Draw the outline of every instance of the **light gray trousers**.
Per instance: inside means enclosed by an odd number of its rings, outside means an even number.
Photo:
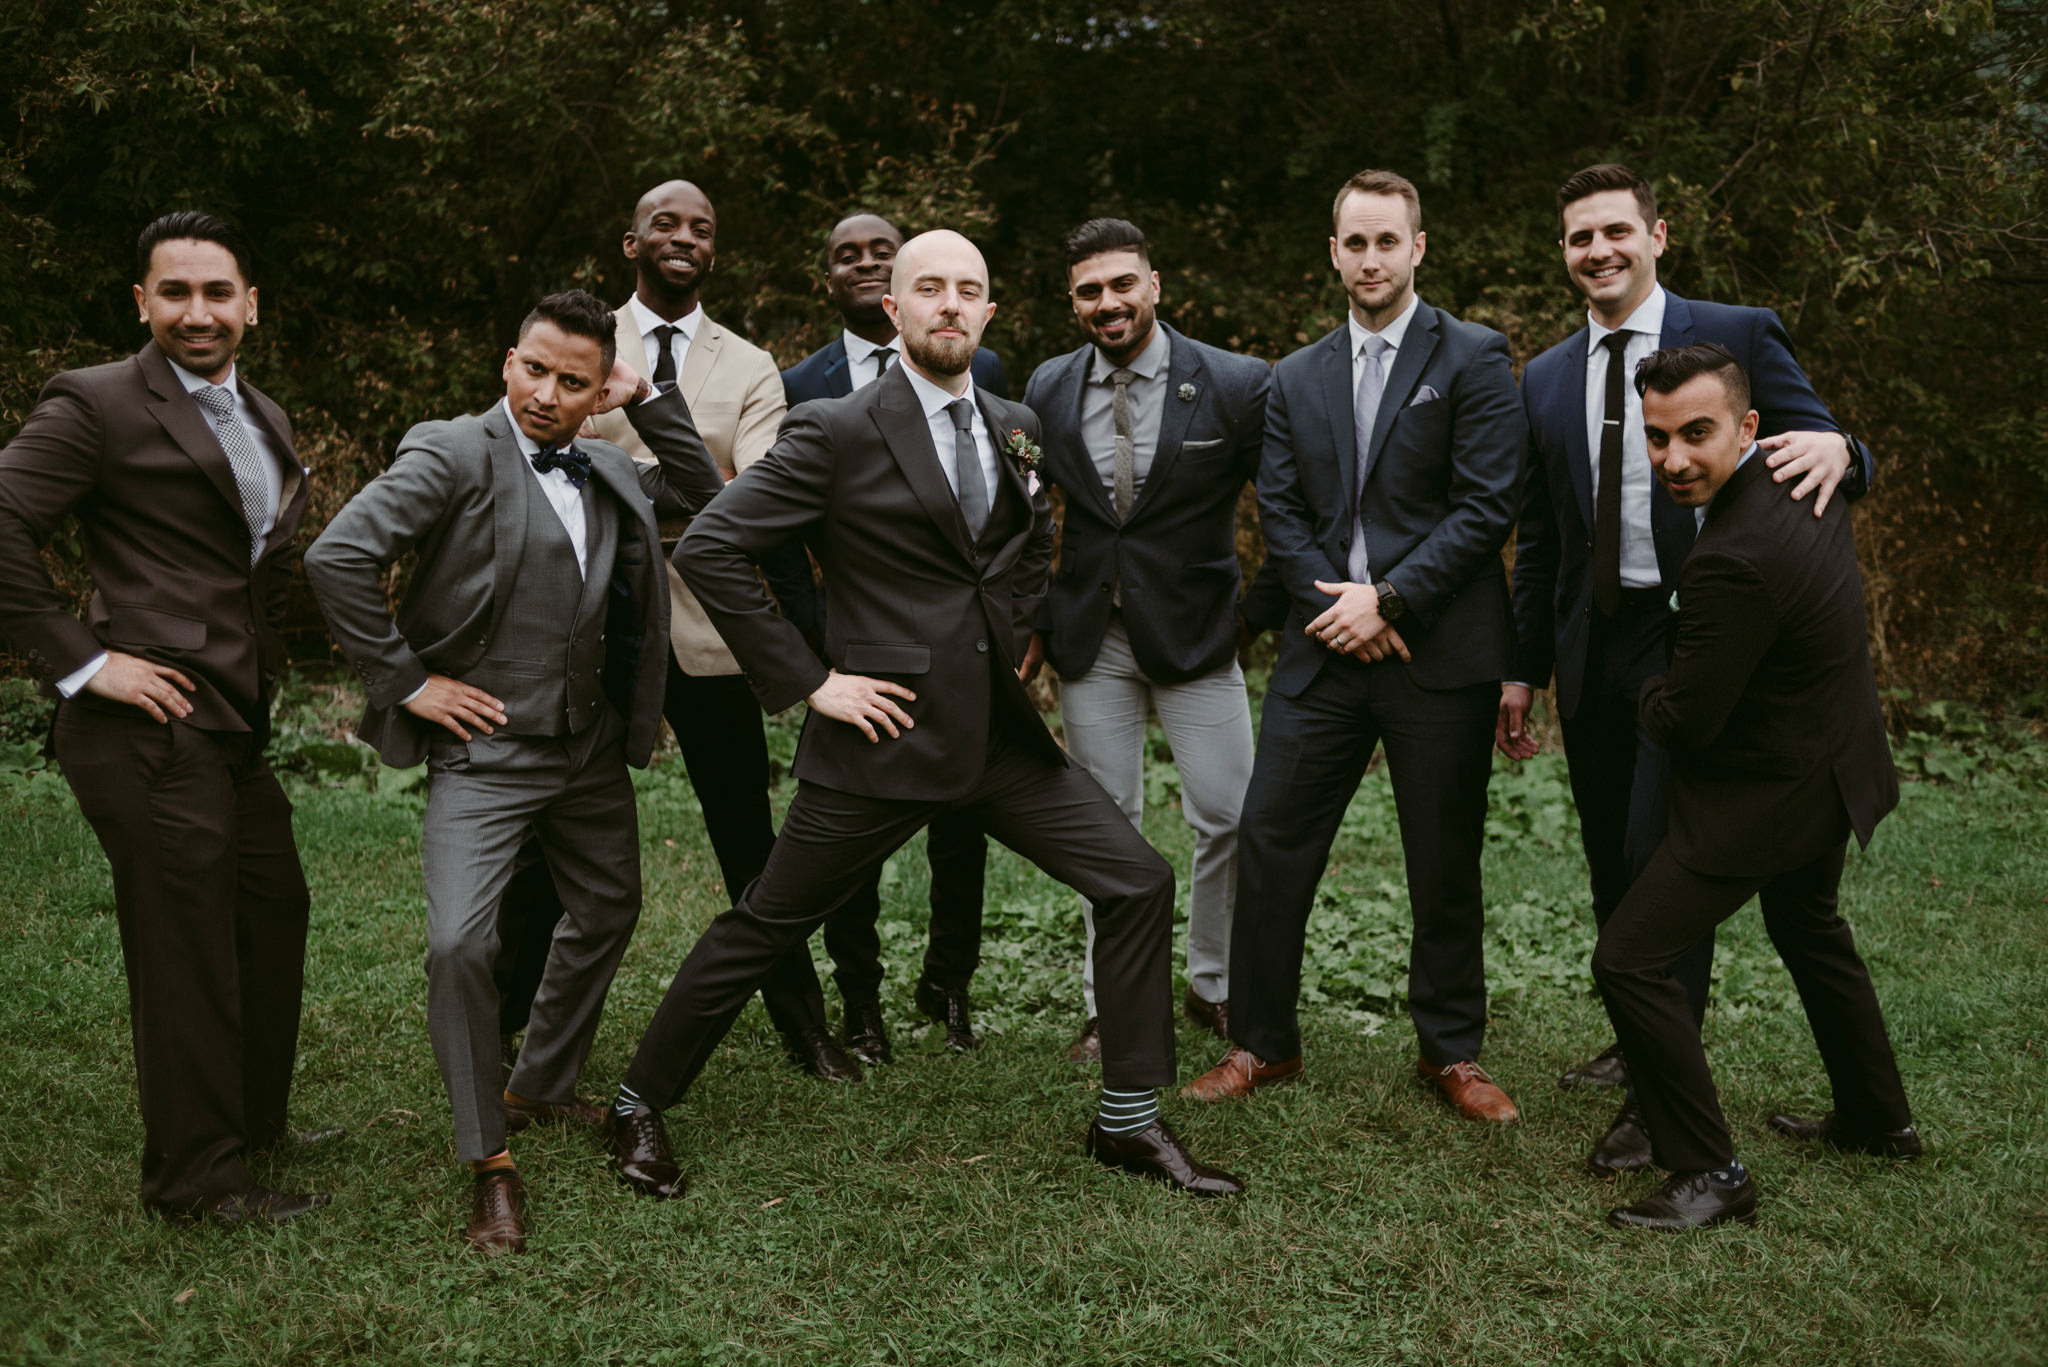
[[[430,786],[422,848],[428,908],[428,1021],[432,1045],[452,1106],[459,1160],[478,1161],[506,1148],[499,1032],[499,994],[492,975],[499,950],[498,907],[527,833],[537,834],[564,909],[508,1090],[536,1102],[568,1103],[592,1044],[608,990],[637,920],[642,898],[637,811],[623,752],[623,725],[608,708],[600,722],[576,737],[546,738],[494,734],[460,742],[451,733],[429,745]]]
[[[1235,660],[1204,677],[1178,684],[1158,684],[1147,678],[1135,660],[1120,615],[1113,615],[1098,656],[1086,674],[1060,683],[1061,712],[1068,750],[1109,793],[1134,826],[1141,826],[1144,803],[1144,749],[1148,712],[1156,709],[1180,774],[1183,814],[1196,834],[1186,946],[1188,975],[1195,994],[1212,1003],[1227,1000],[1230,935],[1235,893],[1238,821],[1253,765],[1253,735],[1243,675]],[[1082,900],[1087,939],[1083,985],[1087,1015],[1098,1016],[1093,969],[1094,926],[1092,908]]]

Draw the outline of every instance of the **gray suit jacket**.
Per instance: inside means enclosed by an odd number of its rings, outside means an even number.
[[[458,678],[482,657],[499,626],[524,545],[528,499],[540,494],[501,406],[482,415],[417,425],[403,438],[396,461],[342,509],[305,555],[306,572],[338,645],[366,686],[367,706],[357,733],[390,765],[406,768],[424,761],[429,728],[400,706],[434,673]],[[586,492],[608,491],[622,515],[607,628],[606,688],[627,726],[626,757],[635,766],[645,765],[657,733],[666,676],[670,603],[656,517],[694,515],[723,488],[724,480],[697,433],[682,396],[675,393],[623,410],[659,462],[641,467],[617,445],[579,438],[594,467]],[[386,571],[409,548],[419,557],[394,621],[385,587]]]

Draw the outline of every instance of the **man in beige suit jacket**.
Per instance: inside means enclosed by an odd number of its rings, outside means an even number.
[[[661,183],[641,197],[623,241],[624,257],[635,265],[636,291],[615,313],[617,354],[658,389],[680,388],[694,425],[728,481],[763,456],[775,438],[787,405],[780,375],[771,355],[706,316],[700,292],[715,263],[716,215],[707,195],[687,181]],[[774,837],[768,794],[770,778],[762,712],[735,659],[689,590],[670,566],[672,656],[664,707],[698,798],[728,893],[734,900],[764,866]],[[524,1024],[560,907],[544,864],[525,871],[507,892],[501,925],[501,1032],[508,1038]],[[778,970],[762,994],[792,1059],[813,1075],[833,1080],[857,1080],[860,1073],[829,1033],[821,989],[805,951]],[[610,412],[595,420],[598,435],[647,464],[655,458],[624,418]],[[681,536],[681,521],[662,525],[664,542]]]

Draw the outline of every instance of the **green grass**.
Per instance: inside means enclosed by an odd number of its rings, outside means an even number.
[[[1167,1107],[1196,1152],[1248,1178],[1244,1199],[1205,1204],[1099,1170],[1079,1152],[1093,1079],[1059,1061],[1079,1018],[1080,923],[1071,898],[1003,851],[991,860],[989,955],[976,987],[988,1041],[974,1057],[947,1058],[908,1009],[926,880],[919,845],[892,861],[884,904],[897,1065],[833,1090],[783,1066],[760,1008],[752,1006],[670,1124],[692,1184],[677,1203],[638,1201],[615,1185],[589,1137],[552,1131],[516,1141],[531,1195],[532,1252],[493,1262],[457,1244],[466,1194],[425,1032],[417,795],[371,793],[360,779],[296,792],[314,914],[295,1115],[351,1135],[261,1175],[337,1194],[331,1209],[282,1230],[191,1229],[145,1217],[134,1198],[139,1141],[120,962],[105,859],[50,775],[0,787],[0,937],[7,963],[0,1036],[0,1361],[94,1363],[1297,1363],[2041,1362],[2048,1256],[2048,862],[2040,788],[1989,775],[1967,789],[1915,784],[1868,854],[1852,859],[1843,899],[1876,979],[1930,1156],[1914,1165],[1799,1151],[1765,1129],[1772,1110],[1828,1104],[1807,1028],[1752,908],[1726,929],[1709,1042],[1740,1149],[1765,1194],[1759,1225],[1685,1237],[1626,1236],[1603,1226],[1604,1210],[1652,1182],[1599,1183],[1578,1167],[1616,1099],[1556,1089],[1556,1073],[1608,1035],[1584,974],[1583,876],[1553,759],[1499,775],[1487,876],[1494,1014],[1485,1062],[1524,1108],[1522,1125],[1488,1130],[1457,1120],[1412,1083],[1413,1040],[1398,1000],[1405,907],[1384,782],[1369,780],[1346,826],[1314,925],[1307,1084],[1227,1108]],[[648,911],[614,990],[584,1090],[601,1095],[619,1075],[678,958],[718,906],[718,880],[680,765],[667,762],[641,786]],[[1189,843],[1160,765],[1147,832],[1184,867]],[[1182,1078],[1211,1064],[1218,1047],[1182,1023]]]

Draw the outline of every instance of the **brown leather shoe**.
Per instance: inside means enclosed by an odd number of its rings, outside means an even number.
[[[494,1170],[477,1175],[473,1183],[471,1214],[463,1236],[468,1244],[490,1254],[523,1252],[526,1245],[526,1231],[523,1221],[524,1187],[519,1174],[512,1170]]]
[[[1098,1123],[1092,1124],[1086,1138],[1086,1150],[1100,1163],[1132,1174],[1164,1181],[1181,1191],[1204,1196],[1237,1195],[1245,1191],[1244,1183],[1232,1175],[1193,1160],[1162,1118],[1135,1134],[1113,1135],[1103,1131]]]
[[[1422,1081],[1433,1086],[1461,1112],[1469,1118],[1486,1123],[1510,1123],[1519,1120],[1519,1112],[1514,1103],[1473,1060],[1461,1060],[1438,1068],[1418,1057],[1417,1074]]]
[[[1188,1017],[1214,1034],[1220,1039],[1228,1041],[1228,1001],[1211,1002],[1199,996],[1190,984],[1184,995],[1183,1010]]]
[[[1079,1064],[1097,1064],[1101,1063],[1102,1051],[1098,1017],[1091,1016],[1067,1053],[1067,1062]]]
[[[1246,1097],[1256,1089],[1294,1080],[1304,1073],[1304,1065],[1301,1056],[1285,1061],[1268,1063],[1240,1047],[1233,1045],[1218,1065],[1180,1089],[1180,1096],[1196,1100],[1211,1101]]]
[[[683,1194],[686,1184],[672,1153],[661,1113],[647,1106],[638,1106],[627,1116],[614,1111],[607,1112],[606,1130],[612,1162],[622,1182],[637,1192],[660,1200]]]
[[[565,1123],[596,1129],[603,1124],[607,1111],[604,1106],[575,1099],[565,1103],[531,1102],[506,1090],[503,1099],[507,1134],[518,1133],[535,1124]]]

